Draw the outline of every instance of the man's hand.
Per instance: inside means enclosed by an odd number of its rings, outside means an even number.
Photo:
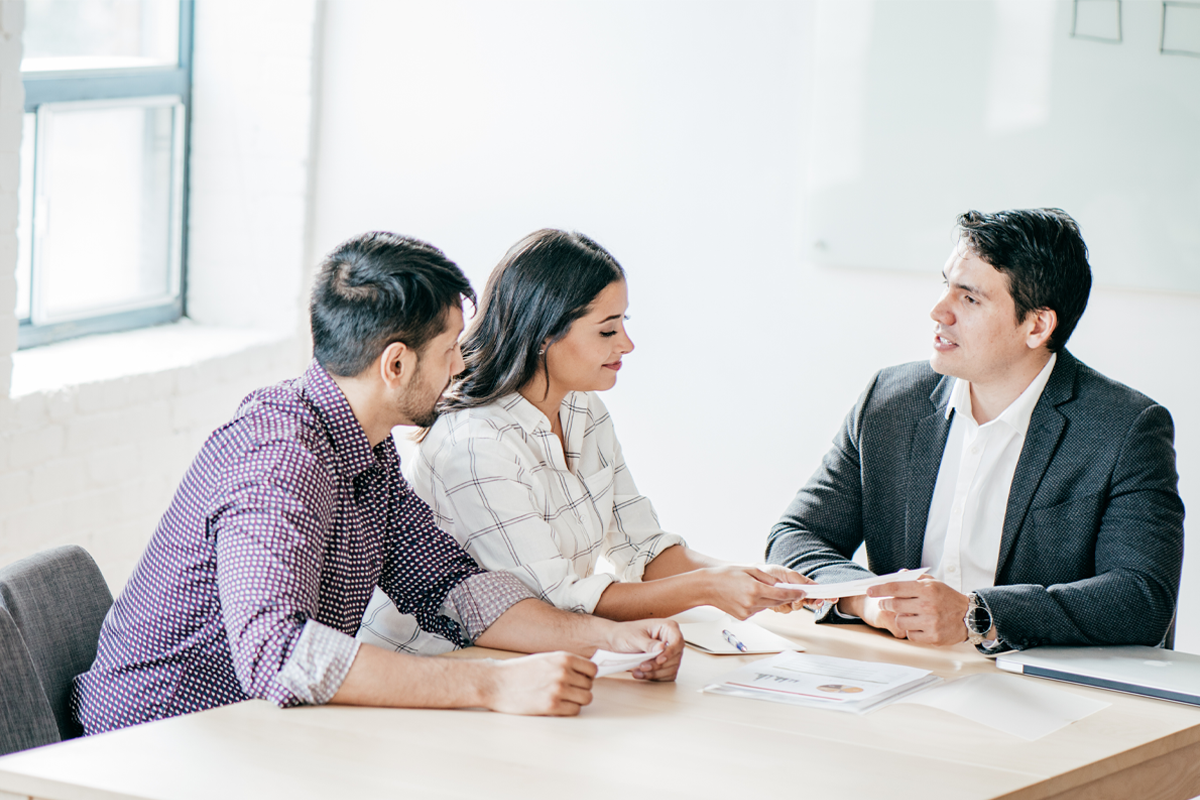
[[[954,590],[942,582],[922,576],[918,581],[896,582],[870,587],[867,594],[871,598],[877,598],[881,611],[894,614],[895,625],[911,641],[939,646],[956,644],[967,640],[967,631],[963,621],[970,601],[967,596]]]
[[[534,655],[497,662],[489,665],[491,678],[481,687],[485,706],[492,710],[511,714],[565,716],[578,715],[582,707],[590,703],[592,699],[591,686],[597,671],[597,666],[587,659],[565,652],[553,652]]]
[[[778,564],[767,564],[759,567],[760,570],[775,578],[776,582],[799,584],[816,584],[816,582],[800,573]],[[825,601],[819,598],[795,600],[775,606],[771,610],[780,613],[788,613],[793,610],[797,610],[806,605],[816,608],[820,607]]]
[[[777,588],[773,585],[780,581],[774,576],[756,567],[731,565],[704,569],[689,573],[705,584],[700,594],[704,603],[715,606],[738,619],[743,620],[762,610],[804,600],[803,590]]]
[[[615,624],[604,649],[626,653],[649,652],[661,648],[661,652],[631,671],[635,678],[656,681],[674,681],[681,662],[684,640],[677,624],[671,620],[650,619]]]
[[[838,606],[842,613],[859,617],[867,624],[873,627],[887,630],[897,638],[906,638],[906,633],[897,623],[897,615],[892,611],[882,608],[880,599],[872,596],[854,596],[841,599]],[[886,584],[891,586],[896,584]]]

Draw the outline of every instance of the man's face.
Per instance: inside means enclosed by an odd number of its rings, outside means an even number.
[[[1027,343],[1035,315],[1029,314],[1026,320],[1018,323],[1007,277],[961,245],[950,254],[943,271],[947,287],[929,315],[936,322],[931,367],[939,373],[964,379],[978,386],[1005,381],[1017,366],[1030,357],[1032,352]]]
[[[463,370],[464,364],[458,340],[464,328],[462,308],[456,305],[447,310],[446,317],[446,327],[443,332],[429,341],[418,355],[417,367],[402,390],[399,400],[399,410],[402,416],[413,424],[422,427],[430,427],[438,417],[436,406],[453,377]]]

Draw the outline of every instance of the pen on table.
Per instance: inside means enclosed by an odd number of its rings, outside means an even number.
[[[727,642],[741,652],[748,652],[748,648],[731,632],[727,628],[722,631],[723,636]]]

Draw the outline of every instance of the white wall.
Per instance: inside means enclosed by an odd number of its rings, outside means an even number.
[[[313,239],[317,252],[363,230],[382,228],[426,238],[458,261],[478,288],[510,244],[534,229],[546,226],[581,229],[609,248],[629,271],[632,336],[639,349],[627,358],[618,387],[606,395],[633,472],[666,526],[715,556],[760,560],[767,530],[819,461],[842,418],[875,368],[927,357],[931,323],[926,316],[940,289],[940,258],[926,274],[818,268],[802,259],[813,18],[811,4],[796,2],[403,2],[361,2],[326,6]],[[1200,502],[1195,476],[1200,468],[1200,384],[1190,353],[1200,339],[1200,297],[1099,289],[1073,341],[1072,350],[1089,364],[1158,398],[1175,414],[1185,504]],[[1184,579],[1179,647],[1200,651],[1200,558],[1189,552]],[[862,236],[871,236],[871,219],[862,219]]]

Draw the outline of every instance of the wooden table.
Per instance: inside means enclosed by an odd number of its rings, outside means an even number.
[[[0,800],[29,797],[62,800],[105,798],[426,798],[728,798],[752,793],[811,799],[996,798],[1181,799],[1200,794],[1200,709],[1080,687],[1059,687],[1113,703],[1110,707],[1032,743],[933,708],[907,705],[888,706],[865,716],[699,693],[704,684],[756,656],[708,656],[688,649],[676,684],[645,684],[624,675],[597,680],[594,701],[578,718],[524,718],[473,710],[439,711],[314,707],[280,710],[263,701],[252,701],[0,758]],[[767,612],[756,621],[803,644],[809,652],[920,666],[950,679],[997,668],[966,645],[941,650],[915,645],[860,626],[815,626],[807,613],[778,616]],[[491,651],[469,650],[462,655],[497,655]]]

